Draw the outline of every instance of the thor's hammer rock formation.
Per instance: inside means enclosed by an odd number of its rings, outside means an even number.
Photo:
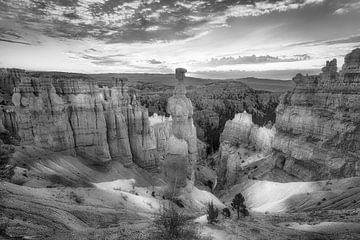
[[[176,185],[176,187],[185,187],[187,179],[194,180],[194,166],[198,157],[197,148],[197,144],[196,129],[193,123],[193,107],[191,101],[185,95],[187,91],[183,82],[186,73],[186,69],[178,68],[176,71],[176,79],[179,81],[175,88],[173,96],[168,99],[167,111],[172,117],[172,128],[170,137],[167,144],[167,155],[165,159],[164,168],[165,176],[169,179],[171,183]]]

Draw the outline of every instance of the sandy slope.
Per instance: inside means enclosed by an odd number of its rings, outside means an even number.
[[[301,224],[296,222],[293,222],[289,223],[284,223],[280,225],[285,226],[294,229],[308,232],[327,233],[338,233],[349,232],[360,233],[360,223],[346,222],[323,222],[316,224]]]
[[[344,179],[314,182],[298,182],[282,183],[267,181],[249,180],[246,182],[234,186],[221,198],[226,202],[230,202],[237,192],[242,192],[245,196],[247,205],[254,211],[261,212],[290,212],[309,211],[319,209],[326,210],[335,209],[360,208],[360,178],[349,178]]]

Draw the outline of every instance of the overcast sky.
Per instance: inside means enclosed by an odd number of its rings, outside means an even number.
[[[353,49],[360,46],[360,0],[178,0],[7,0],[0,0],[0,67],[13,67],[31,70],[49,70],[94,73],[107,72],[135,72],[172,73],[175,67],[186,67],[192,76],[220,78],[231,78],[251,76],[284,79],[291,79],[297,72],[316,73],[328,59],[337,58],[341,67],[344,55]]]

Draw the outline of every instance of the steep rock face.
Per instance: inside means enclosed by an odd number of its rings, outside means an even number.
[[[3,128],[17,133],[21,139],[21,144],[31,144],[55,151],[64,151],[71,154],[77,154],[92,159],[98,163],[114,160],[120,160],[125,166],[130,166],[134,163],[144,168],[153,170],[159,168],[159,163],[155,132],[150,128],[147,110],[142,107],[137,103],[135,95],[129,96],[127,87],[124,80],[118,79],[111,88],[98,86],[93,82],[71,77],[66,78],[33,77],[28,74],[22,74],[21,82],[16,85],[12,98],[13,106],[2,106],[1,116]]]
[[[242,143],[249,143],[255,145],[256,149],[263,152],[267,152],[271,150],[271,144],[274,138],[276,131],[274,126],[268,125],[264,127],[260,127],[252,122],[252,115],[245,112],[236,114],[234,119],[227,121],[223,133],[221,134],[220,141],[222,143],[227,143],[231,145],[238,145]]]
[[[11,93],[12,93],[14,87],[17,86],[20,81],[21,75],[22,75],[26,72],[24,70],[16,69],[0,69],[0,80],[1,78],[0,85],[0,90],[4,92]]]
[[[253,123],[252,115],[245,112],[236,114],[234,118],[226,122],[223,133],[221,134],[220,141],[221,142],[219,151],[217,172],[218,172],[219,181],[221,186],[235,184],[240,177],[242,177],[238,175],[242,172],[246,172],[246,166],[263,158],[272,152],[272,143],[276,133],[275,127],[269,124],[263,128]]]
[[[163,161],[166,155],[167,151],[167,144],[169,139],[171,135],[172,123],[172,117],[170,116],[171,117],[160,116],[156,114],[152,115],[154,116],[149,117],[150,126],[151,132],[151,134],[155,136],[156,142],[156,147],[159,157],[160,161]]]
[[[196,128],[193,123],[193,107],[191,101],[185,96],[186,90],[183,82],[186,69],[176,69],[176,77],[179,81],[178,85],[175,88],[174,95],[168,99],[167,112],[171,115],[172,119],[171,135],[167,143],[167,153],[164,164],[165,175],[169,178],[170,181],[178,187],[185,187],[187,178],[194,180],[194,166],[198,157],[197,146]]]
[[[299,74],[292,80],[297,84],[294,90],[282,96],[281,102],[276,111],[276,125],[277,133],[272,146],[276,152],[276,165],[292,175],[304,180],[314,180],[355,176],[360,175],[360,96],[360,49],[356,49],[345,57],[345,62],[341,70],[338,74],[335,59],[326,63],[326,66],[322,69],[323,73],[318,76],[304,76]]]

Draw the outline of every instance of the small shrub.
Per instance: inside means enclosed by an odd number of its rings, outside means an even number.
[[[76,203],[81,204],[84,202],[84,198],[81,196],[80,196],[73,192],[70,192],[70,199],[76,202]]]
[[[128,201],[128,196],[126,195],[122,195],[122,197],[124,201]]]
[[[168,208],[164,208],[160,210],[159,214],[156,215],[153,224],[153,228],[150,232],[148,239],[149,240],[204,240],[199,234],[197,228],[193,224],[190,218],[180,212],[176,210],[174,204],[170,204]]]
[[[213,202],[211,202],[208,204],[207,213],[207,219],[209,224],[211,224],[217,222],[218,214],[219,211],[218,210],[214,205]]]
[[[222,215],[227,218],[230,218],[231,217],[231,213],[229,209],[228,208],[224,208],[223,210],[222,208]]]

